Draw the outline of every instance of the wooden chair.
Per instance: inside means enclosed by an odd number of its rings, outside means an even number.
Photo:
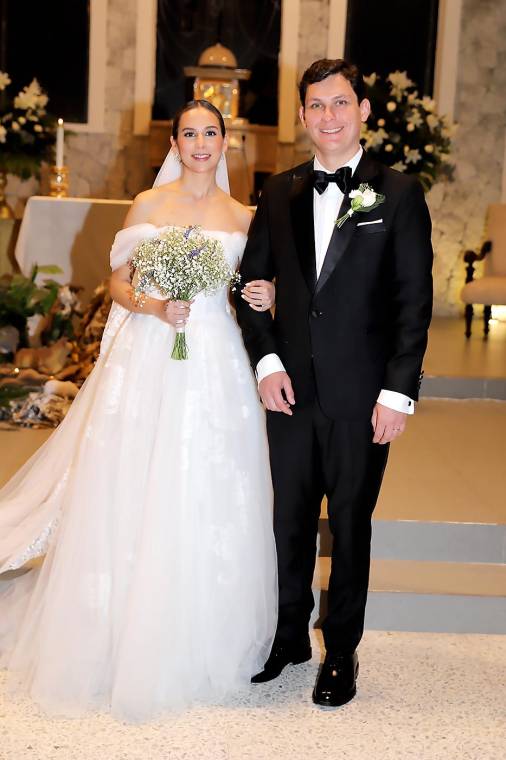
[[[506,204],[491,204],[488,209],[486,224],[486,238],[479,253],[471,250],[466,251],[464,255],[464,261],[466,265],[466,283],[461,292],[461,297],[465,304],[465,334],[468,339],[471,335],[471,330],[475,304],[483,305],[484,327],[484,339],[488,336],[492,305],[506,305]],[[474,275],[475,271],[474,264],[484,259],[485,261],[483,276],[475,280]]]

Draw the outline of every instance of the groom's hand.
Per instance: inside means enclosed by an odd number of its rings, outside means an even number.
[[[404,431],[406,424],[407,414],[395,410],[381,404],[377,403],[374,408],[371,421],[374,433],[373,438],[373,443],[386,444],[399,437]]]
[[[291,416],[293,413],[290,407],[295,403],[294,395],[291,382],[287,373],[283,371],[278,371],[268,375],[260,381],[258,388],[262,401],[266,408],[271,411],[281,412]]]

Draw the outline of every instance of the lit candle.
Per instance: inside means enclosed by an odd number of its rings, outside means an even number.
[[[59,118],[57,124],[58,122],[56,137],[56,167],[59,168],[64,166],[64,132],[63,119]]]

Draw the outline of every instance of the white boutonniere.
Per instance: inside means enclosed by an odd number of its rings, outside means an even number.
[[[366,183],[361,183],[358,189],[353,190],[348,194],[351,201],[351,208],[341,217],[337,219],[335,225],[340,229],[347,219],[357,212],[369,212],[377,207],[385,201],[385,195],[376,192]]]

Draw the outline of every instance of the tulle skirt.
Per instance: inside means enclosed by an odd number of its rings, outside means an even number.
[[[246,684],[268,657],[276,624],[277,584],[271,509],[272,497],[264,416],[237,325],[226,308],[195,303],[187,330],[190,358],[185,361],[170,360],[174,329],[151,316],[133,314],[114,304],[104,336],[100,358],[60,427],[0,493],[0,606],[0,664],[8,668],[11,689],[29,694],[50,714],[79,715],[87,711],[106,710],[123,719],[140,722],[194,702],[218,700]],[[34,568],[21,575],[22,568],[42,557]]]

